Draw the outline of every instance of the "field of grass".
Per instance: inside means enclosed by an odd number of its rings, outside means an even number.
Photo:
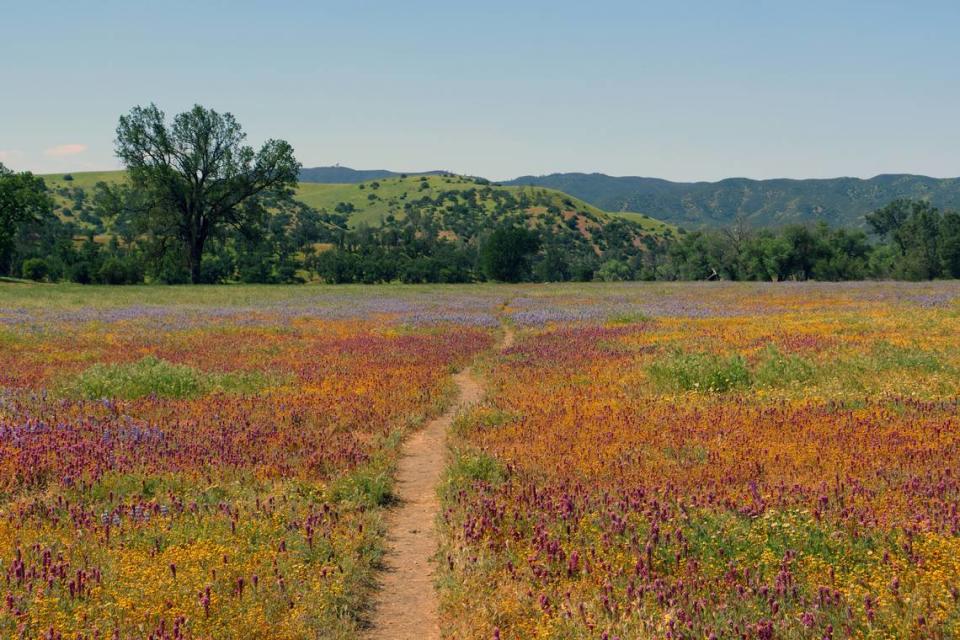
[[[951,638],[960,634],[960,419],[956,406],[960,382],[960,283],[625,283],[564,285],[95,287],[0,282],[0,575],[0,638],[356,638],[363,632],[381,559],[398,449],[409,434],[451,400],[451,373],[473,360],[488,396],[453,422],[447,477],[438,489],[443,502],[438,583],[445,638]],[[500,354],[490,350],[503,323],[513,326],[517,342]]]

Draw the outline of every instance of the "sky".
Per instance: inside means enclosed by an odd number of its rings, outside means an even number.
[[[440,169],[496,179],[570,171],[649,176],[685,181],[740,178],[868,176],[884,173],[915,173],[943,177],[960,176],[960,1],[629,1],[362,1],[74,1],[0,1],[0,161],[13,169],[47,173],[118,168],[113,149],[117,119],[135,105],[155,103],[170,116],[198,104],[235,114],[255,147],[270,137],[289,140],[303,166],[339,165],[405,171]]]

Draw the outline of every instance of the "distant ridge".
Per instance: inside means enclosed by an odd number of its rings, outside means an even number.
[[[711,227],[728,225],[740,218],[757,227],[773,227],[787,224],[823,221],[834,226],[864,227],[866,214],[898,198],[924,199],[941,208],[960,209],[960,178],[941,179],[909,174],[886,174],[867,179],[846,177],[827,179],[782,179],[760,180],[732,178],[714,182],[683,183],[648,177],[615,177],[597,173],[558,173],[544,176],[523,176],[502,184],[518,186],[527,185],[553,188],[570,194],[606,211],[619,212],[630,211],[644,213],[666,222],[689,228]]]
[[[379,169],[367,170],[358,170],[346,167],[336,166],[325,166],[325,167],[303,168],[300,173],[300,181],[312,183],[333,184],[354,184],[374,180],[405,176],[434,175],[441,175],[448,172],[438,170],[422,172],[397,172]]]

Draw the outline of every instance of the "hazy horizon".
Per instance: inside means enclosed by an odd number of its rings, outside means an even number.
[[[888,2],[806,3],[800,7],[755,2],[687,3],[681,7],[650,3],[494,3],[467,7],[435,2],[341,4],[288,2],[280,6],[252,2],[166,3],[163,11],[111,0],[89,6],[47,1],[7,7],[0,31],[0,53],[6,61],[0,79],[10,99],[0,102],[0,163],[41,173],[117,169],[112,142],[118,117],[135,105],[154,102],[172,116],[196,103],[236,114],[255,146],[270,136],[290,141],[304,167],[335,165],[403,171],[446,170],[498,180],[566,172],[653,177],[683,182],[714,181],[730,177],[803,179],[907,173],[942,178],[960,176],[960,126],[957,122],[960,6],[942,1],[907,7]]]

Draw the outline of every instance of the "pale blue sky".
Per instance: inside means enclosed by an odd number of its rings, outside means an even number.
[[[693,180],[729,177],[821,177],[899,172],[960,176],[960,2],[819,1],[589,2],[420,1],[256,2],[0,1],[0,163],[41,172],[114,168],[113,141],[117,117],[134,105],[155,102],[170,115],[197,102],[236,114],[255,144],[270,136],[290,140],[305,166],[340,163],[354,168],[443,169],[500,179],[528,173],[587,171]]]

